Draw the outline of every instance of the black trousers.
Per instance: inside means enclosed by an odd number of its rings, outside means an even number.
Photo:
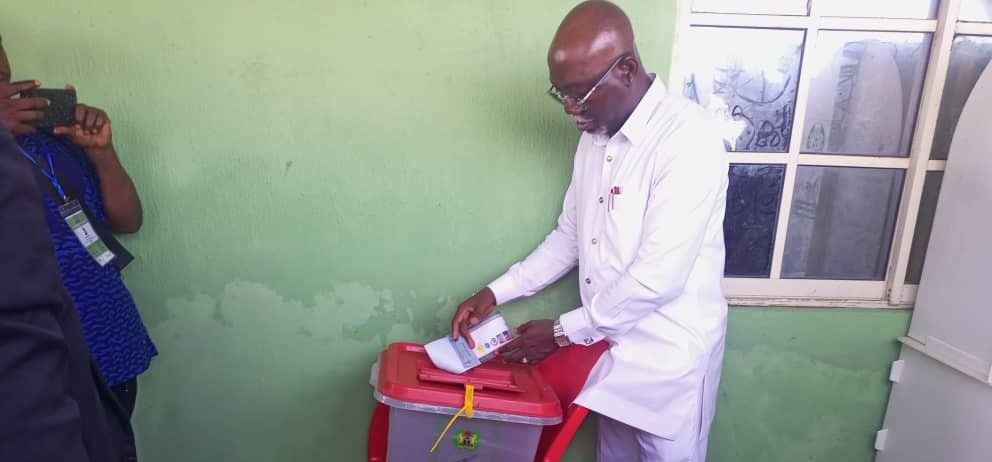
[[[124,408],[129,418],[132,416],[135,408],[138,389],[137,386],[137,377],[129,381],[113,387],[111,389],[117,399]]]

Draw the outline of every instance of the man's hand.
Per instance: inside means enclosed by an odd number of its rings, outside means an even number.
[[[503,350],[503,356],[507,361],[522,362],[528,364],[534,364],[544,359],[559,348],[554,338],[554,320],[535,320],[524,324],[517,329],[517,337]]]
[[[496,305],[496,300],[495,295],[487,286],[476,294],[462,302],[458,307],[452,320],[452,339],[457,340],[463,335],[471,348],[475,347],[474,341],[469,334],[470,328],[478,324],[488,315],[492,312]]]
[[[50,105],[50,101],[44,98],[37,97],[33,98],[15,98],[13,97],[25,91],[38,88],[42,85],[37,81],[30,81],[10,82],[0,81],[0,121],[14,136],[35,133],[34,124],[43,118],[43,110]]]
[[[69,126],[57,127],[53,130],[53,134],[67,136],[73,143],[87,151],[88,155],[91,151],[108,150],[112,145],[112,138],[111,121],[105,112],[97,108],[78,103],[75,110],[75,123]],[[73,89],[70,85],[66,89]]]

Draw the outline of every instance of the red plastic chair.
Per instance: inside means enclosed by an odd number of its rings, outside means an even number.
[[[558,462],[564,455],[570,442],[588,414],[588,410],[573,403],[584,386],[590,372],[600,357],[608,348],[607,342],[600,342],[591,346],[574,345],[560,349],[537,366],[542,376],[558,397],[565,412],[562,424],[543,428],[535,462]]]
[[[389,416],[389,407],[381,403],[378,403],[373,413],[368,432],[367,445],[367,450],[368,462],[385,462],[388,444]]]
[[[572,403],[583,387],[590,371],[596,362],[609,346],[604,342],[600,342],[588,347],[574,345],[560,349],[537,366],[546,382],[555,392],[561,402],[562,408],[566,409],[562,424],[545,427],[542,433],[535,462],[558,462],[564,455],[570,442],[588,414],[588,410]],[[389,407],[380,403],[376,406],[369,427],[367,445],[368,462],[385,462],[388,443],[389,419]]]

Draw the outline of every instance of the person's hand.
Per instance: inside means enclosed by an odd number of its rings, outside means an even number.
[[[464,301],[459,305],[452,319],[452,338],[456,340],[464,336],[470,347],[474,348],[475,344],[470,335],[470,328],[479,324],[485,317],[491,313],[496,305],[496,301],[495,294],[487,286],[477,293]]]
[[[51,104],[48,99],[38,97],[30,98],[13,98],[22,92],[38,88],[42,85],[37,81],[28,81],[10,82],[0,81],[0,121],[14,136],[35,133],[34,124],[43,118],[43,110]]]
[[[75,111],[75,123],[68,126],[57,127],[53,130],[53,134],[66,136],[72,142],[85,150],[103,150],[112,146],[112,135],[111,122],[108,116],[103,110],[82,104],[77,104]],[[66,86],[66,90],[73,90],[73,86]]]
[[[559,348],[554,338],[554,320],[534,320],[521,325],[517,330],[517,336],[505,347],[502,353],[505,360],[516,362],[521,362],[527,364],[534,364],[541,361]]]

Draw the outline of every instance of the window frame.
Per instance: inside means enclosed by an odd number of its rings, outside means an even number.
[[[836,307],[898,309],[910,309],[915,302],[918,285],[905,282],[926,175],[928,171],[944,171],[947,161],[930,159],[954,38],[959,35],[992,36],[992,23],[958,22],[961,0],[940,0],[936,19],[821,17],[817,11],[818,0],[809,0],[809,16],[724,13],[694,13],[691,9],[693,0],[676,0],[676,22],[668,81],[670,90],[681,94],[683,70],[679,56],[689,47],[684,41],[692,26],[743,27],[773,29],[798,29],[806,31],[789,151],[782,153],[729,152],[731,164],[778,164],[786,167],[773,251],[770,276],[766,278],[724,277],[724,288],[731,305],[747,306]],[[895,32],[923,32],[932,34],[919,108],[908,157],[818,154],[805,154],[801,152],[806,110],[812,76],[807,70],[816,47],[820,30]],[[885,281],[862,281],[780,278],[798,166],[814,166],[878,167],[903,169],[905,174],[889,256]]]

